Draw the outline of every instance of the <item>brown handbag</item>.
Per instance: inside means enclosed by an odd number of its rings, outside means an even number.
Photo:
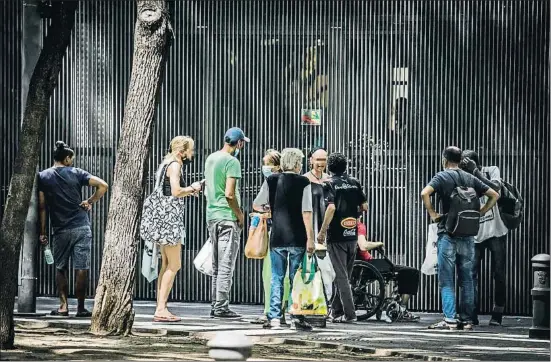
[[[267,214],[257,215],[260,216],[260,221],[258,226],[251,232],[249,232],[248,238],[245,247],[245,257],[252,259],[263,259],[266,257],[268,250],[269,242],[267,226],[266,218]]]

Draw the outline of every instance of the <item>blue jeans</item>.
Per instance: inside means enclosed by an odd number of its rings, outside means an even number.
[[[459,286],[461,287],[461,298],[460,319],[465,322],[470,322],[474,309],[474,293],[473,270],[475,254],[474,237],[453,237],[446,234],[441,234],[438,238],[438,275],[441,292],[444,316],[446,321],[451,322],[456,322],[455,276],[456,266],[457,264]]]
[[[279,319],[282,317],[282,304],[284,289],[284,278],[287,270],[287,266],[289,263],[289,274],[290,290],[292,290],[294,276],[302,262],[306,249],[303,247],[276,247],[270,249],[271,267],[271,292],[269,312],[267,316],[268,320]]]

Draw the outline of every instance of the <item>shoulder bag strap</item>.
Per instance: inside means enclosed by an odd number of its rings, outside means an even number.
[[[157,181],[156,188],[161,187],[162,187],[168,168],[172,163],[176,162],[178,161],[171,161],[171,162],[163,166],[163,168]]]

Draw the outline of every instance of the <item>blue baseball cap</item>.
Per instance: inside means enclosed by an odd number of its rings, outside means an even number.
[[[233,128],[228,129],[225,135],[224,139],[226,143],[234,143],[242,140],[248,143],[250,140],[249,138],[245,136],[243,130],[237,127],[233,127]]]

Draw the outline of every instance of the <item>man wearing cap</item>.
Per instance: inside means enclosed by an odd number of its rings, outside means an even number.
[[[205,163],[205,169],[207,208],[206,216],[210,238],[213,245],[213,257],[212,302],[211,317],[226,318],[236,318],[241,317],[229,309],[229,295],[240,243],[240,234],[244,224],[244,215],[240,207],[239,179],[241,178],[241,166],[237,156],[246,143],[250,142],[241,129],[234,126],[227,131],[224,138],[225,145],[221,150],[210,154]]]

